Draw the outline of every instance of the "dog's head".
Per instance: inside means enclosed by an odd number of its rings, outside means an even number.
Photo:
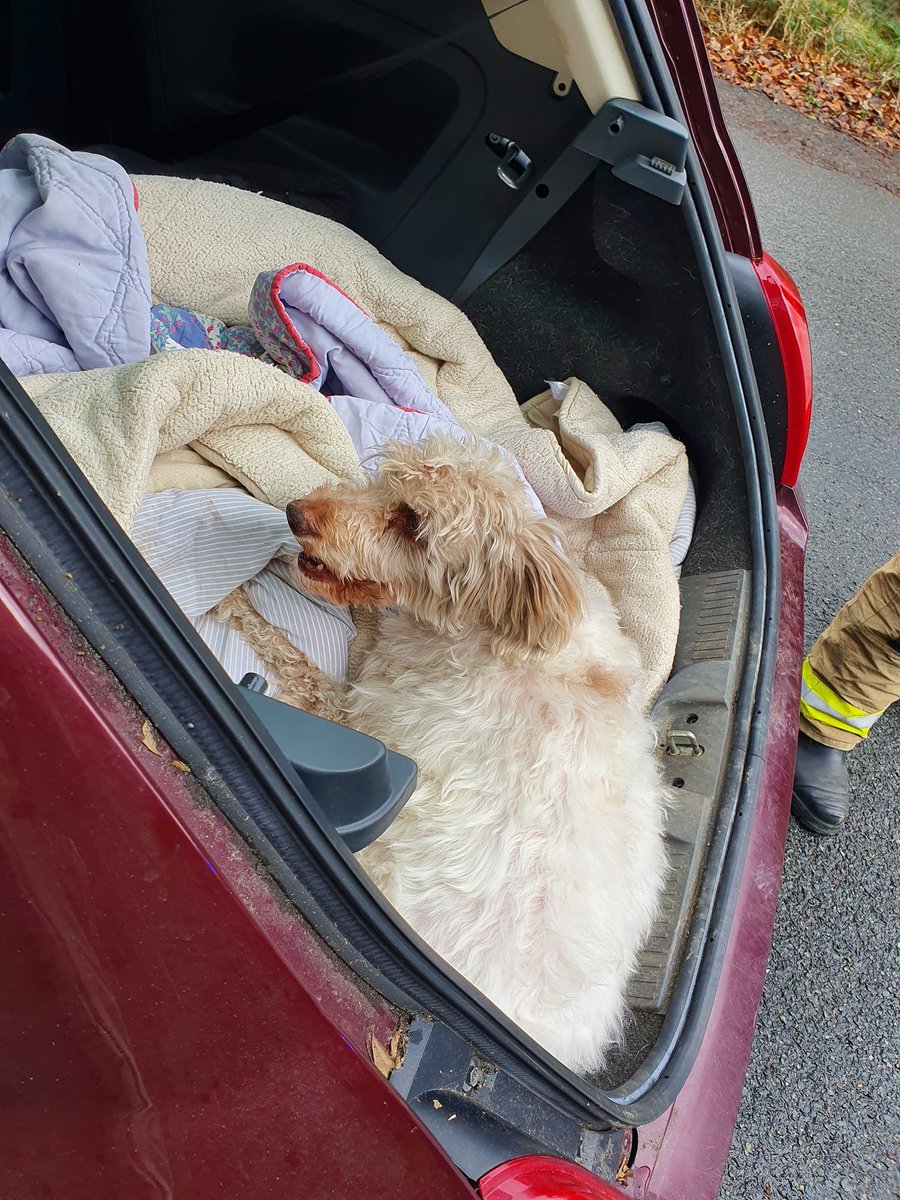
[[[318,489],[287,507],[288,522],[302,549],[297,563],[307,588],[333,602],[373,606],[395,605],[442,633],[455,634],[482,629],[491,635],[494,653],[509,660],[556,652],[566,644],[582,608],[582,594],[575,572],[559,545],[559,534],[551,522],[535,513],[512,466],[500,452],[481,443],[436,436],[415,447],[394,442],[384,447],[378,473],[365,483],[350,482]]]

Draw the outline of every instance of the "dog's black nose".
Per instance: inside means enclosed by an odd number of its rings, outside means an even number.
[[[308,523],[303,509],[302,502],[295,501],[288,504],[286,510],[286,514],[291,531],[296,536],[300,536],[306,533],[310,532]]]

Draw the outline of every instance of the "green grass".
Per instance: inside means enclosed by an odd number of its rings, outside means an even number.
[[[709,11],[732,33],[737,33],[751,25],[759,26],[798,49],[816,50],[835,60],[848,63],[894,90],[900,75],[900,3],[896,0],[701,0]]]

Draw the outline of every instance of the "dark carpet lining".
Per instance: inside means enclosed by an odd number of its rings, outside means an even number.
[[[623,424],[660,418],[685,443],[698,481],[699,514],[696,535],[684,569],[686,575],[744,567],[750,563],[742,460],[729,397],[705,296],[687,242],[680,211],[598,172],[595,185],[586,184],[528,246],[475,292],[464,307],[513,387],[520,403],[546,389],[545,380],[577,376],[593,388]]]

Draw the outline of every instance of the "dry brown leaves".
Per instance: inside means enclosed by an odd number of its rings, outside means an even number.
[[[781,40],[752,27],[739,34],[726,33],[709,24],[706,30],[707,47],[715,72],[725,79],[740,86],[760,90],[776,101],[800,110],[841,130],[861,142],[891,151],[900,149],[900,96],[889,86],[864,78],[855,67],[835,62],[815,51],[794,49]]]
[[[154,731],[149,721],[145,720],[141,727],[141,740],[146,749],[156,756],[162,757],[162,752],[159,747]],[[187,764],[180,760],[172,759],[169,764],[179,771],[186,774],[191,773],[191,769]]]
[[[142,725],[141,730],[141,740],[144,746],[155,755],[162,756],[152,728],[149,721],[145,720]]]
[[[385,1078],[389,1078],[392,1071],[399,1068],[402,1064],[406,1046],[406,1038],[400,1030],[395,1030],[391,1037],[388,1049],[384,1046],[376,1036],[372,1027],[368,1035],[369,1051],[374,1065]]]
[[[627,1186],[629,1180],[633,1177],[634,1173],[624,1160],[622,1161],[614,1177],[616,1182]]]

